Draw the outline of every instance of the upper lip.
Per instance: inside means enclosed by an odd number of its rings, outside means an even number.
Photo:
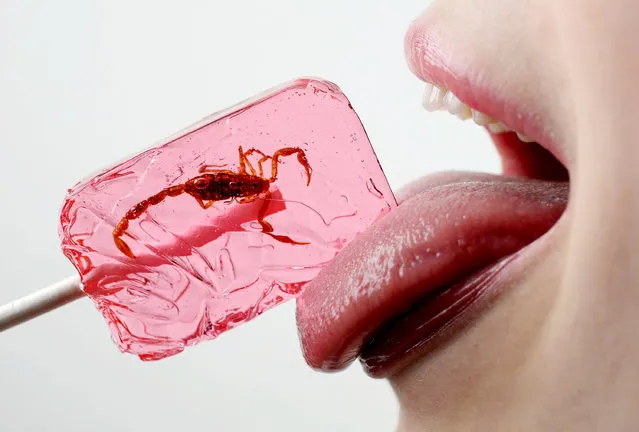
[[[469,72],[468,65],[451,62],[449,51],[444,48],[445,44],[423,18],[413,22],[405,36],[405,52],[409,68],[421,80],[449,90],[463,102],[472,108],[500,121],[513,130],[535,139],[537,143],[550,152],[563,165],[569,169],[568,159],[561,146],[556,141],[556,134],[550,133],[545,126],[548,122],[544,113],[528,103],[524,110],[520,102],[505,94],[505,89],[497,84],[496,80],[479,71]]]

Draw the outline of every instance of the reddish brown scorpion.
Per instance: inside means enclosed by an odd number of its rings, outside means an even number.
[[[151,206],[159,204],[167,197],[175,197],[186,193],[192,196],[203,209],[207,209],[218,201],[234,200],[239,203],[247,203],[255,201],[260,195],[264,199],[264,203],[258,212],[257,222],[262,226],[262,232],[281,242],[296,245],[309,244],[295,241],[286,236],[272,234],[273,229],[272,225],[264,219],[270,196],[270,184],[277,180],[279,159],[282,157],[297,154],[297,160],[305,168],[308,186],[311,180],[312,169],[303,150],[297,147],[280,148],[271,156],[266,155],[258,149],[250,148],[245,153],[239,145],[239,167],[237,172],[229,170],[212,169],[212,165],[204,165],[198,170],[201,174],[182,184],[169,187],[133,206],[120,221],[113,232],[113,238],[116,246],[123,254],[130,258],[135,258],[130,248],[121,237],[125,234],[129,226],[129,221],[137,219]],[[271,158],[271,177],[264,177],[262,164]],[[258,173],[247,158],[252,154],[257,154],[261,156],[258,162]]]

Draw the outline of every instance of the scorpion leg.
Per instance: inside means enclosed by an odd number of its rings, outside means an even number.
[[[238,147],[239,158],[239,162],[240,166],[238,172],[238,173],[243,174],[247,174],[247,166],[248,166],[252,175],[256,175],[256,171],[247,157],[254,152],[260,151],[253,148],[250,149],[246,152],[243,151],[242,146]]]
[[[249,196],[238,199],[237,198],[237,203],[242,204],[247,204],[255,201],[255,200],[260,196],[256,194],[256,195]]]
[[[259,176],[263,178],[264,177],[263,162],[269,159],[271,159],[271,156],[265,154],[261,151],[253,148],[248,150],[245,154],[247,156],[252,153],[256,153],[262,156],[258,161],[257,164],[258,166]]]
[[[311,244],[308,242],[298,242],[294,240],[287,236],[272,234],[273,226],[267,221],[264,218],[270,202],[271,196],[270,192],[268,192],[263,197],[264,201],[258,213],[258,217],[257,222],[261,225],[263,233],[268,235],[272,237],[276,240],[284,243],[296,245],[304,245]]]
[[[215,202],[214,200],[210,200],[206,202],[205,201],[198,197],[194,197],[195,199],[201,207],[205,210],[211,207]]]
[[[224,165],[202,165],[198,170],[199,173],[218,173],[237,174],[231,170],[227,170],[219,169],[220,168],[226,166]]]
[[[242,169],[242,160],[248,165],[253,175],[257,175],[254,168],[248,159],[248,156],[255,153],[263,157],[257,162],[259,172],[259,176],[263,178],[263,170],[262,163],[272,157],[267,155],[260,150],[255,148],[249,148],[246,152],[242,151],[240,146],[240,153],[241,165],[240,169]]]
[[[257,162],[259,169],[260,177],[264,178],[263,169],[263,163],[269,159],[272,159],[272,157],[267,155],[263,155],[263,157]]]
[[[279,158],[285,156],[289,156],[297,153],[297,158],[298,162],[302,165],[306,172],[307,178],[307,186],[310,184],[312,172],[312,169],[306,157],[305,152],[301,148],[295,147],[290,147],[288,148],[283,148],[277,151],[273,154],[272,159],[271,178],[268,180],[272,182],[275,181],[277,177],[278,171]]]

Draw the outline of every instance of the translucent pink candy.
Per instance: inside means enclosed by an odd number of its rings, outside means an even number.
[[[64,252],[80,273],[85,291],[108,322],[115,342],[122,351],[137,354],[142,360],[154,360],[180,353],[185,347],[216,336],[253,318],[272,307],[296,296],[311,279],[350,241],[396,203],[360,121],[346,97],[334,84],[301,78],[206,119],[166,143],[146,151],[75,186],[67,196],[61,214],[60,234]],[[205,211],[189,194],[169,197],[130,222],[123,238],[136,256],[131,259],[116,248],[112,232],[129,208],[170,186],[183,184],[197,175],[204,164],[238,172],[238,147],[259,149],[269,156],[282,147],[302,147],[313,172],[308,187],[306,173],[294,155],[281,158],[277,180],[270,185],[272,195],[265,218],[273,227],[273,234],[286,236],[305,245],[283,243],[263,233],[257,218],[263,198],[245,204],[232,200],[217,202]],[[255,168],[260,157],[256,153],[249,158]],[[265,177],[270,176],[270,162],[265,164]]]

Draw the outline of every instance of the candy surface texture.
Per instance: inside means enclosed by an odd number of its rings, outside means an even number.
[[[223,112],[212,115],[169,140],[74,186],[67,195],[61,214],[59,230],[63,251],[80,273],[84,289],[108,323],[114,340],[122,351],[135,354],[144,360],[156,360],[181,352],[185,347],[216,336],[299,294],[306,284],[352,239],[397,204],[360,121],[344,94],[333,83],[312,79],[299,79],[274,89]]]

